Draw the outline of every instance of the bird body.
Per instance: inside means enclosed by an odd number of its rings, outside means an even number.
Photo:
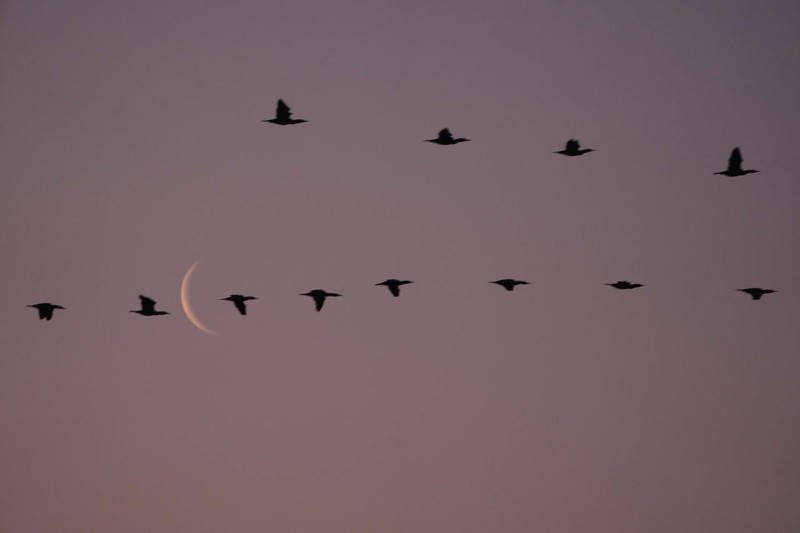
[[[386,286],[394,297],[398,297],[400,293],[400,286],[412,283],[414,282],[407,280],[388,279],[384,281],[376,284],[376,286],[381,285]]]
[[[257,299],[256,297],[240,295],[241,294],[233,294],[225,298],[220,299],[233,302],[236,308],[241,315],[246,315],[247,311],[245,302],[251,300]]]
[[[733,150],[729,158],[727,170],[713,173],[716,175],[724,175],[730,177],[737,177],[746,175],[752,173],[758,173],[758,170],[750,169],[742,170],[742,163],[743,161],[740,150],[737,146]]]
[[[272,119],[262,120],[262,122],[267,122],[280,125],[291,125],[308,122],[307,120],[301,119],[291,119],[291,111],[288,105],[280,98],[277,103],[276,112],[276,117]]]
[[[318,313],[322,308],[327,297],[338,297],[342,295],[335,293],[330,293],[320,289],[315,289],[305,293],[299,294],[312,297],[314,299],[316,310]]]
[[[773,293],[778,291],[768,289],[756,288],[747,288],[743,289],[737,289],[737,291],[745,292],[751,296],[753,300],[760,300],[763,295]]]
[[[51,320],[55,309],[66,309],[59,305],[47,303],[39,303],[37,304],[28,305],[28,307],[32,307],[37,309],[40,320]]]
[[[624,281],[620,281],[613,283],[607,283],[606,285],[622,290],[633,289],[644,286],[643,284],[633,283],[628,282],[623,280]]]
[[[448,128],[445,128],[439,131],[437,138],[433,139],[428,139],[424,142],[429,142],[441,145],[452,145],[464,142],[470,141],[470,139],[462,138],[454,138]]]
[[[150,298],[143,295],[139,295],[141,309],[137,310],[131,310],[130,312],[136,313],[145,316],[152,316],[165,315],[170,314],[169,312],[159,311],[155,310],[156,301]]]
[[[593,149],[585,148],[581,150],[579,141],[575,139],[571,139],[566,142],[565,150],[562,150],[553,152],[567,156],[579,156],[589,152],[596,151]]]
[[[510,279],[501,279],[499,280],[489,282],[492,283],[497,284],[503,287],[508,291],[513,291],[516,285],[525,285],[530,284],[529,282],[520,280]]]

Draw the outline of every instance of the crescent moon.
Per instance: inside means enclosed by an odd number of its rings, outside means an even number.
[[[181,302],[182,308],[188,319],[195,327],[204,332],[210,334],[215,334],[217,333],[209,329],[198,319],[191,306],[189,298],[189,290],[191,277],[195,269],[198,265],[200,261],[196,261],[188,270],[184,276],[181,285]]]

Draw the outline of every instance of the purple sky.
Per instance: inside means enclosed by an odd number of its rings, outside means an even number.
[[[224,2],[79,0],[27,2],[3,1],[0,23],[0,270],[4,281],[0,306],[0,531],[11,533],[205,532],[346,533],[707,533],[794,532],[800,530],[800,257],[798,151],[800,144],[800,4],[790,0],[644,1],[235,1]],[[184,273],[197,260],[191,295],[196,313],[217,336],[196,330],[181,311],[179,288]],[[760,174],[737,178],[719,176],[734,145]],[[264,124],[282,97],[307,124],[288,127]],[[444,126],[474,141],[451,147],[423,143]],[[144,293],[173,315],[147,318],[130,313]],[[597,151],[576,159],[553,154],[571,136]],[[316,288],[342,293],[319,313],[301,292]],[[220,298],[235,292],[258,296],[245,318]],[[398,299],[373,284],[391,277],[415,280]],[[45,301],[68,307],[46,323],[25,305]],[[756,303],[734,289],[753,285],[779,290]],[[505,276],[531,281],[511,293],[486,282]],[[634,291],[617,291],[603,284],[624,278],[647,285]]]

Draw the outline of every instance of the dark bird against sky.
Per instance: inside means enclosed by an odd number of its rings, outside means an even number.
[[[307,120],[301,119],[291,119],[291,111],[288,105],[280,98],[277,103],[276,113],[276,117],[272,119],[262,120],[262,122],[267,122],[280,125],[291,125],[308,122]]]
[[[642,284],[635,283],[631,283],[628,281],[624,280],[613,283],[606,283],[606,285],[622,290],[633,289],[645,286]]]
[[[571,139],[566,142],[565,149],[558,151],[553,152],[567,156],[579,156],[589,152],[596,151],[593,149],[585,148],[581,150],[579,142],[577,139]]]
[[[750,169],[744,170],[742,168],[742,163],[743,161],[740,150],[737,146],[733,150],[729,158],[727,170],[713,173],[716,175],[723,175],[731,177],[736,177],[759,172],[759,170]]]
[[[321,310],[327,297],[338,297],[342,295],[335,293],[330,293],[320,289],[316,289],[299,295],[311,296],[314,300],[317,313]]]
[[[400,286],[408,284],[413,283],[413,281],[405,280],[392,279],[388,279],[384,281],[376,284],[376,286],[383,285],[387,287],[393,296],[397,297],[400,293]]]
[[[756,288],[746,288],[744,289],[737,289],[737,291],[745,292],[751,296],[753,300],[760,300],[762,296],[768,294],[777,292],[778,291],[768,289]]]
[[[245,302],[251,300],[257,299],[256,297],[240,295],[241,294],[233,294],[225,298],[220,299],[233,302],[236,308],[241,315],[246,315],[247,311]]]
[[[447,127],[439,131],[437,138],[433,139],[428,139],[424,142],[429,142],[441,145],[452,145],[464,142],[470,141],[472,139],[462,138],[454,138]]]
[[[515,286],[520,285],[526,285],[531,283],[525,281],[506,278],[507,279],[502,279],[489,282],[492,283],[497,284],[503,287],[508,291],[514,290]]]
[[[32,307],[38,310],[39,319],[51,320],[55,309],[66,309],[59,305],[47,303],[39,303],[37,304],[28,305],[28,307]]]
[[[143,295],[139,295],[141,309],[137,310],[132,310],[129,312],[137,313],[143,316],[150,316],[165,315],[170,314],[169,312],[159,311],[155,310],[156,301],[150,298]]]

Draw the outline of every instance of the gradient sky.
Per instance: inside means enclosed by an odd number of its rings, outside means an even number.
[[[0,300],[0,530],[4,533],[212,532],[339,533],[690,533],[797,532],[800,528],[800,260],[798,148],[800,144],[800,4],[793,0],[641,1],[628,0],[450,1],[8,1],[0,5],[0,241],[3,296]],[[199,259],[191,290],[195,311],[216,336],[198,331],[180,311],[181,276]],[[760,174],[737,178],[719,176],[734,145]],[[264,124],[282,97],[307,124],[288,127]],[[147,318],[133,314],[139,293],[153,297],[170,316]],[[444,126],[474,141],[451,147],[423,143]],[[235,292],[258,296],[246,318],[218,299]],[[301,293],[316,288],[343,293],[318,313]],[[571,136],[597,151],[578,159],[553,154]],[[373,284],[390,277],[415,280],[398,299]],[[46,323],[25,305],[44,301],[68,307]],[[531,281],[511,294],[486,282],[505,276]],[[779,290],[756,303],[734,289],[753,286]],[[647,285],[634,291],[617,291],[603,284],[624,278]]]

